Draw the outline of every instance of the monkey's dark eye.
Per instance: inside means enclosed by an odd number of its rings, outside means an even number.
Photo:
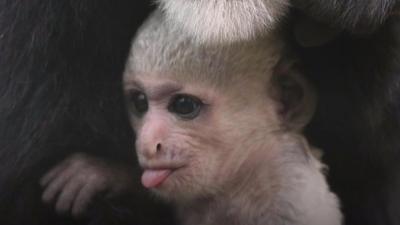
[[[180,94],[174,97],[171,101],[168,107],[168,110],[182,118],[187,119],[192,119],[196,118],[199,114],[200,111],[203,104],[198,98],[192,96]]]
[[[143,114],[147,112],[148,108],[148,104],[147,99],[145,94],[139,91],[134,91],[136,92],[131,93],[129,99],[130,105],[132,105],[134,113],[138,115],[138,116],[142,116]]]

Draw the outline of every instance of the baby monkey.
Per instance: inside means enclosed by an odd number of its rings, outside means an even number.
[[[136,149],[140,165],[144,171],[141,179],[144,186],[177,206],[178,214],[183,224],[216,225],[227,224],[252,225],[341,225],[341,216],[337,198],[329,189],[323,174],[323,166],[312,153],[312,149],[301,134],[301,130],[308,123],[316,103],[311,89],[295,69],[295,64],[284,60],[284,46],[278,30],[272,31],[255,41],[213,46],[196,45],[196,41],[182,34],[166,23],[162,13],[156,12],[145,23],[134,40],[124,75],[124,86],[131,123],[136,133]]]

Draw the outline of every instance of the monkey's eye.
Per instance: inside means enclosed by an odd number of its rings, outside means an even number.
[[[146,95],[143,93],[139,91],[135,91],[130,94],[129,99],[130,104],[131,106],[132,104],[134,113],[138,115],[138,116],[142,116],[143,114],[147,112],[148,108],[148,104]]]
[[[196,118],[199,114],[202,106],[203,104],[200,99],[197,98],[189,95],[179,94],[174,97],[171,101],[168,106],[168,110],[173,113],[184,119],[192,119]]]

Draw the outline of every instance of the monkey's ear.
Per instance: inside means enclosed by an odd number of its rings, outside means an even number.
[[[313,88],[301,74],[296,66],[296,62],[279,62],[275,68],[273,80],[273,86],[276,87],[274,95],[278,102],[278,111],[286,128],[290,130],[301,131],[310,121],[315,111],[317,100],[317,98]]]

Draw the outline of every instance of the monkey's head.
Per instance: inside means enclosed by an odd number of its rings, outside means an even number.
[[[250,163],[250,158],[255,158],[259,151],[269,151],[272,137],[280,133],[295,132],[301,129],[307,122],[311,114],[313,102],[308,94],[309,87],[292,71],[291,64],[281,65],[280,61],[282,54],[283,46],[277,34],[271,34],[259,41],[226,46],[210,47],[195,45],[193,40],[168,28],[158,14],[154,14],[141,29],[133,44],[124,75],[124,87],[130,119],[136,134],[136,149],[140,165],[144,170],[142,181],[143,185],[166,198],[177,201],[185,201],[214,195],[224,190],[224,186],[234,181],[237,174]]]
[[[158,0],[161,9],[165,12],[167,20],[170,26],[175,26],[180,29],[182,29],[182,33],[186,33],[191,35],[201,42],[216,42],[239,41],[253,39],[258,36],[264,34],[274,28],[280,19],[288,12],[289,0]]]

